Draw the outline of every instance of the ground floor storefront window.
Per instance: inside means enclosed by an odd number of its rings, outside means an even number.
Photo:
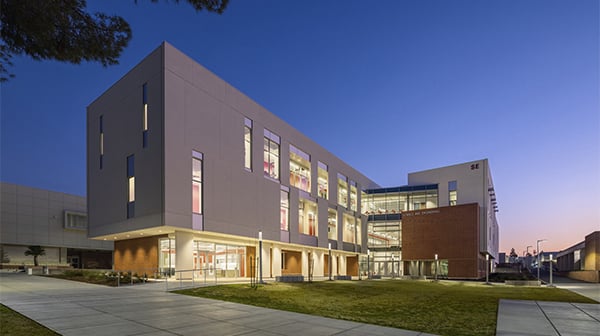
[[[242,277],[246,277],[246,267],[245,262],[246,250],[245,246],[230,245],[199,241],[194,241],[194,268],[199,270],[200,274],[205,274],[211,276],[230,278]]]

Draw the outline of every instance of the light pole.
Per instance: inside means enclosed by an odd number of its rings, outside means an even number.
[[[435,277],[435,281],[437,281],[438,269],[438,254],[435,254]]]
[[[261,284],[265,283],[263,282],[262,269],[262,231],[259,231],[259,283]]]
[[[550,259],[550,283],[549,287],[553,287],[553,255],[551,254],[549,255]]]
[[[489,284],[489,254],[486,254],[486,284]]]
[[[332,264],[331,247],[331,243],[328,243],[328,267],[329,279],[331,282],[332,278],[331,274],[332,272]]]
[[[368,279],[372,278],[371,277],[370,268],[370,252],[368,248],[367,251],[367,265],[368,275]]]
[[[540,284],[541,284],[540,273],[540,254],[539,243],[548,240],[546,239],[540,239],[536,241],[537,247],[537,277],[539,282],[540,280]]]
[[[396,277],[395,276],[394,267],[394,254],[391,255],[392,265],[392,278]]]

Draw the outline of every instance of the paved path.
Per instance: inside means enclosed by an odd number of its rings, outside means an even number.
[[[581,295],[586,296],[600,303],[600,283],[590,283],[564,277],[558,276],[553,276],[553,285],[559,288],[567,289],[571,291],[575,292]],[[549,277],[547,273],[542,272],[541,277],[544,282],[549,283]]]
[[[342,335],[349,336],[378,335],[382,336],[393,335],[407,336],[428,335],[422,333],[320,317],[182,295],[165,292],[162,286],[149,287],[139,286],[114,288],[56,279],[20,274],[0,273],[0,302],[14,310],[65,336],[74,335],[94,336],[99,335],[145,335],[149,336],[170,335],[273,335]]]
[[[497,323],[496,336],[565,336],[569,335],[578,336],[596,336],[600,335],[600,305],[596,304],[587,304],[556,302],[509,300],[500,300],[498,311],[498,318]]]

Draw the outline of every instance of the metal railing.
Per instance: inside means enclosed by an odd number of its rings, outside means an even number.
[[[218,282],[218,270],[206,268],[199,269],[177,270],[173,272],[173,276],[165,278],[165,290],[167,291],[177,289],[181,289],[208,285],[209,283],[216,285]],[[171,284],[171,287],[168,285]],[[210,274],[212,270],[212,274]]]

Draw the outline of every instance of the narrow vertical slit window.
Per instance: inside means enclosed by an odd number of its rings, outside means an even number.
[[[289,189],[286,187],[282,186],[280,193],[280,229],[283,231],[289,231]]]
[[[103,128],[104,130],[103,123],[103,116],[102,114],[99,118],[99,169],[103,169],[103,165],[104,147],[104,135]]]
[[[202,214],[203,206],[203,157],[202,153],[196,152],[194,150],[192,160],[192,212],[198,214]]]
[[[128,189],[127,215],[127,218],[131,218],[135,216],[135,178],[134,159],[134,155],[127,156],[127,167]]]
[[[245,118],[244,133],[244,166],[246,170],[252,171],[252,120],[248,118]]]
[[[146,148],[148,144],[148,110],[147,89],[147,84],[145,83],[142,88],[143,93],[142,91],[143,109],[142,122],[143,148]]]

